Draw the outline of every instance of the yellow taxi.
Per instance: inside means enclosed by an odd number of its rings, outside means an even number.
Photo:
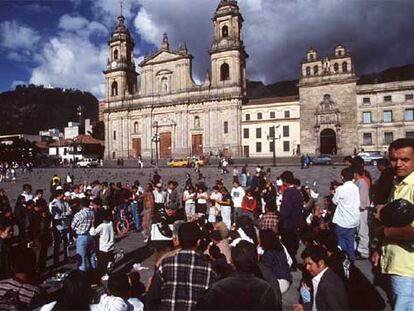
[[[193,157],[191,160],[191,166],[195,166],[195,164],[198,164],[200,166],[204,166],[205,164],[205,160],[199,158]]]
[[[184,167],[188,166],[188,161],[185,159],[172,159],[166,164],[170,167]]]

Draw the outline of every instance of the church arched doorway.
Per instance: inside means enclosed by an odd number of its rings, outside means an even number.
[[[336,153],[337,148],[336,143],[336,134],[334,130],[330,129],[324,129],[320,134],[320,153],[323,154],[332,154]]]

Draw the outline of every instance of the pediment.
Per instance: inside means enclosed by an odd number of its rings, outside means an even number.
[[[187,58],[189,56],[185,56],[181,54],[170,51],[164,50],[162,50],[154,54],[149,57],[144,59],[144,61],[140,63],[140,67],[153,64],[162,63],[166,62],[173,61],[183,58]]]

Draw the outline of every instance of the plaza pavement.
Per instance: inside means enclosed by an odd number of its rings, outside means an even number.
[[[128,236],[117,240],[116,250],[124,249],[125,257],[117,263],[117,270],[129,271],[134,263],[140,263],[148,269],[141,271],[141,280],[145,283],[152,274],[154,261],[151,250],[145,244],[141,233],[131,232]],[[138,179],[143,186],[151,179],[154,169],[150,168],[139,169],[131,168],[74,168],[75,183],[79,183],[85,180],[91,182],[95,180],[113,182],[119,181],[123,183],[127,182],[131,184]],[[271,167],[271,177],[272,181],[286,169],[290,170],[305,184],[312,185],[316,180],[316,187],[322,196],[329,192],[329,185],[331,181],[336,180],[340,181],[340,172],[343,166],[314,166],[307,169],[288,166],[290,167]],[[42,188],[45,192],[45,199],[50,196],[49,190],[51,177],[55,174],[59,175],[63,181],[69,169],[65,168],[44,168],[40,169],[34,169],[32,173],[20,175],[15,183],[0,183],[0,188],[5,189],[13,207],[17,197],[22,191],[22,184],[27,183],[32,185],[34,191]],[[160,168],[158,171],[165,182],[172,179],[179,183],[179,191],[182,192],[186,173],[190,173],[194,183],[197,179],[195,171],[185,168]],[[217,167],[210,167],[200,169],[206,178],[206,184],[211,187],[217,179],[223,178],[226,186],[231,190],[232,180],[232,166],[228,175],[221,175]],[[301,272],[293,272],[293,282],[288,292],[283,295],[283,305],[285,310],[291,310],[291,306],[298,301],[298,289],[301,276]],[[366,260],[355,263],[367,277],[372,281],[371,264]],[[367,167],[374,179],[379,176],[375,167]],[[254,174],[255,166],[251,166],[250,171]],[[300,263],[300,255],[303,245],[297,255]],[[380,290],[384,297],[384,293]]]

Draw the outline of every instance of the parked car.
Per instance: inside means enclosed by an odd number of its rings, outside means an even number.
[[[379,160],[384,158],[384,156],[379,152],[361,152],[356,155],[360,156],[363,159],[365,164],[370,165],[376,165],[378,161]]]
[[[311,164],[314,165],[330,165],[332,164],[332,160],[331,155],[323,154],[316,157],[312,158],[311,159]]]
[[[78,168],[84,167],[82,168],[91,167],[97,167],[99,165],[99,161],[95,159],[83,159],[83,160],[76,162],[76,167],[80,167]]]
[[[199,166],[204,166],[205,164],[205,160],[202,159],[197,157],[192,157],[190,160],[190,164],[192,167],[195,166],[196,162]]]
[[[181,159],[172,159],[166,164],[170,167],[194,167],[196,163],[200,166],[204,166],[205,165],[205,161],[204,160],[197,157],[191,157],[193,158]]]

